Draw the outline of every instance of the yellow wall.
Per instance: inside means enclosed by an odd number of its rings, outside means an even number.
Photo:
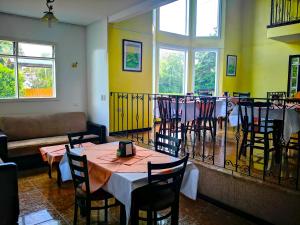
[[[152,93],[152,44],[153,40],[152,31],[152,12],[128,20],[117,23],[109,24],[108,45],[109,71],[109,84],[110,92],[146,93]],[[118,101],[116,95],[114,101],[110,96],[110,131],[122,130],[122,122],[121,113],[124,113],[124,119],[123,130],[127,130],[127,114],[128,116],[128,129],[134,129],[147,127],[148,123],[148,110],[142,106],[142,101],[139,99],[139,122],[136,121],[136,101],[129,98],[128,103],[129,107],[127,111],[127,103],[125,99],[123,101],[123,112],[122,109],[122,99]],[[122,39],[126,39],[143,42],[142,61],[142,72],[127,72],[122,70]],[[145,119],[143,124],[142,122],[142,108],[145,109],[144,115]],[[135,107],[134,111],[131,110],[131,103],[134,103]],[[145,104],[147,103],[147,99],[145,99]],[[117,123],[119,120],[119,129]]]
[[[293,43],[286,43],[273,40],[267,38],[267,25],[269,25],[270,17],[270,0],[252,0],[250,1],[243,1],[243,15],[242,50],[242,71],[240,79],[241,87],[250,91],[251,91],[253,97],[266,97],[266,91],[287,91],[288,69],[288,63],[289,55],[300,54],[300,41]]]

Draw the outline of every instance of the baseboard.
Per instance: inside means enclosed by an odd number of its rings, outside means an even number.
[[[219,201],[202,194],[198,193],[198,198],[199,198],[208,202],[218,207],[233,213],[242,217],[250,221],[260,225],[272,225],[272,223],[270,223],[262,219],[252,215],[243,211],[233,207],[225,204]]]

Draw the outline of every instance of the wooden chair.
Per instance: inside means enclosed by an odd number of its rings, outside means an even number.
[[[285,100],[287,96],[287,92],[267,92],[267,98],[268,98],[270,102],[282,105],[284,102],[284,98]]]
[[[212,92],[208,91],[198,91],[198,95],[201,96],[213,96]]]
[[[159,133],[165,134],[166,135],[167,133],[170,134],[175,132],[176,123],[178,122],[176,119],[176,111],[175,113],[173,108],[172,110],[172,103],[173,99],[170,97],[157,97],[158,106],[161,120],[159,128]],[[177,119],[180,120],[180,116],[178,111],[177,114]]]
[[[76,225],[77,221],[78,207],[84,210],[86,218],[86,224],[89,225],[90,223],[90,216],[91,210],[99,210],[104,209],[105,215],[105,222],[107,222],[108,214],[108,208],[113,207],[119,205],[117,201],[113,204],[108,205],[108,200],[113,198],[113,196],[101,188],[93,193],[90,192],[90,185],[89,180],[88,165],[86,156],[80,156],[72,154],[68,145],[66,145],[68,160],[72,176],[75,192],[75,198],[74,219],[73,224]],[[101,207],[92,207],[91,204],[92,201],[98,201],[103,200],[105,205]],[[83,185],[85,186],[85,190],[82,189]]]
[[[199,114],[197,114],[195,119],[190,126],[188,122],[185,126],[185,135],[189,129],[190,132],[193,131],[199,134],[199,140],[200,138],[200,132],[203,131],[210,131],[212,138],[215,138],[216,134],[216,128],[217,118],[214,117],[214,112],[216,105],[216,98],[206,97],[200,97],[198,101],[197,101],[199,109]]]
[[[243,153],[245,154],[248,147],[250,148],[250,164],[252,161],[253,153],[253,149],[260,149],[264,151],[264,172],[265,172],[268,164],[269,152],[275,148],[270,148],[269,141],[270,143],[270,134],[274,135],[274,124],[272,120],[269,120],[269,110],[272,103],[266,102],[255,102],[253,101],[241,102],[238,103],[239,116],[241,123],[243,135],[242,141],[239,154],[239,159]],[[250,139],[248,137],[250,133]]]
[[[179,149],[180,151],[181,140],[174,137],[169,136],[156,133],[155,150],[162,153],[175,157],[178,157]]]
[[[18,184],[17,165],[14,163],[1,163],[1,158],[0,161],[0,179],[1,183],[0,188],[0,224],[5,225],[16,225],[20,223],[18,223],[19,215],[19,205],[18,188]]]
[[[139,220],[146,221],[148,225],[156,224],[157,222],[167,218],[167,217],[171,216],[171,225],[177,225],[179,217],[179,197],[181,185],[188,159],[189,155],[187,154],[184,158],[175,162],[160,164],[153,164],[150,162],[148,162],[148,185],[140,187],[132,192],[132,204],[131,225],[138,225]],[[147,218],[141,217],[139,215],[139,210],[147,212]],[[157,212],[170,209],[165,215],[159,217]]]
[[[95,134],[88,131],[84,132],[75,132],[66,134],[68,135],[68,137],[69,143],[72,149],[75,145],[79,145],[84,143],[91,142],[97,144],[102,144],[103,140],[102,142],[103,138],[99,135]]]

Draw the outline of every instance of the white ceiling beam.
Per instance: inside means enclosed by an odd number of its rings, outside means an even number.
[[[175,1],[177,0],[148,0],[131,7],[130,7],[115,14],[108,17],[108,21],[109,23],[118,22],[129,19],[136,16],[143,14],[159,7]]]

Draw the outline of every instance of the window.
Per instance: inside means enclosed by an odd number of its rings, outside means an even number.
[[[196,36],[203,37],[218,37],[219,35],[219,0],[197,0],[197,8],[196,29]]]
[[[4,40],[0,40],[0,99],[35,98],[52,98],[56,96],[55,85],[55,69],[54,46],[50,45],[37,44],[21,42],[17,42]]]
[[[187,55],[185,50],[170,49],[164,48],[159,48],[159,77],[158,79],[159,93],[164,94],[180,94],[184,93],[185,89],[186,65],[186,55]]]
[[[214,92],[216,91],[217,61],[217,51],[215,50],[196,50],[194,54],[194,91],[195,93],[203,91],[207,91]]]
[[[174,2],[161,7],[160,6],[159,15],[159,29],[162,31],[184,35],[188,35],[188,24],[187,1],[185,0],[179,0]]]

